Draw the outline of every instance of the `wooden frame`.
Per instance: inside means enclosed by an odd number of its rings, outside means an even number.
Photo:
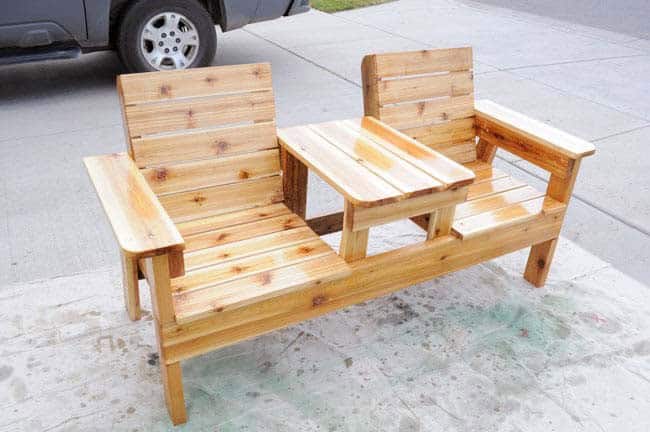
[[[401,94],[418,95],[420,85],[433,86],[427,94],[438,94],[448,85],[464,99],[444,105],[454,109],[453,125],[416,127],[418,133],[428,130],[434,137],[425,137],[435,148],[463,161],[473,155],[464,165],[474,173],[477,181],[382,205],[382,211],[347,198],[343,212],[304,221],[307,195],[308,164],[286,148],[277,151],[269,65],[246,65],[119,77],[118,84],[127,131],[128,153],[85,158],[85,164],[120,245],[127,312],[132,320],[140,317],[138,275],[141,271],[150,288],[165,400],[173,424],[187,422],[180,361],[359,302],[385,295],[401,288],[533,245],[524,277],[536,285],[544,284],[582,156],[593,153],[592,145],[488,102],[477,103],[470,117],[464,117],[471,84],[468,80],[468,50],[459,52],[402,53],[387,59],[371,56],[363,61],[366,113],[382,115],[377,106],[382,100],[395,101]],[[422,242],[372,256],[365,256],[370,226],[420,214],[413,218],[428,234]],[[552,172],[546,195],[537,194],[489,166],[497,148],[506,149]],[[427,78],[384,86],[380,75],[383,66],[392,65],[396,57],[402,70],[425,74],[430,63],[456,71],[442,83]],[[342,230],[341,258],[317,237]],[[494,209],[494,196],[506,190],[514,200],[525,196],[527,201]],[[420,145],[410,135],[394,131],[392,138],[406,145]],[[210,128],[217,123],[234,123],[239,115],[251,122],[245,126]],[[480,138],[479,145],[467,150],[468,118],[472,135]],[[414,127],[407,114],[389,110],[390,115]],[[389,89],[388,99],[376,92],[381,88]],[[489,222],[479,210],[491,209]],[[174,142],[185,143],[181,153]]]

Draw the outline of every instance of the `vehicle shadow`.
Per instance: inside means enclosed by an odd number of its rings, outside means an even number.
[[[99,52],[80,56],[76,59],[38,62],[4,66],[0,66],[0,104],[20,100],[45,98],[64,95],[73,96],[77,93],[99,90],[115,89],[115,79],[118,74],[126,72],[115,52]]]

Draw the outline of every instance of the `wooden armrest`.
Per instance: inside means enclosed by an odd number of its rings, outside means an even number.
[[[522,114],[504,107],[488,100],[480,100],[475,103],[475,122],[479,138],[513,153],[551,172],[561,175],[570,161],[574,161],[595,153],[595,148],[591,143],[536,120],[530,118]]]
[[[184,250],[184,240],[175,225],[166,212],[131,158],[125,153],[107,155],[88,157],[84,159],[87,170],[121,248],[128,255],[142,257],[151,256]]]

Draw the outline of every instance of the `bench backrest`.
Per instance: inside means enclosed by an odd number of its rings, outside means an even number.
[[[130,154],[173,220],[177,222],[283,201],[279,156],[275,125],[275,111],[270,64],[251,64],[173,71],[122,75],[117,78]]]
[[[462,48],[431,50],[369,55],[363,59],[362,70],[365,114],[379,119],[460,163],[470,162],[476,159],[476,148],[474,124],[473,65],[472,48]]]

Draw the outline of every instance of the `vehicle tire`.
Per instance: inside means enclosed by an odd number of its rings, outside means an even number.
[[[197,0],[139,0],[129,5],[123,16],[118,32],[117,47],[119,55],[126,68],[132,72],[181,69],[206,66],[212,62],[216,51],[216,34],[214,22],[206,9]]]

